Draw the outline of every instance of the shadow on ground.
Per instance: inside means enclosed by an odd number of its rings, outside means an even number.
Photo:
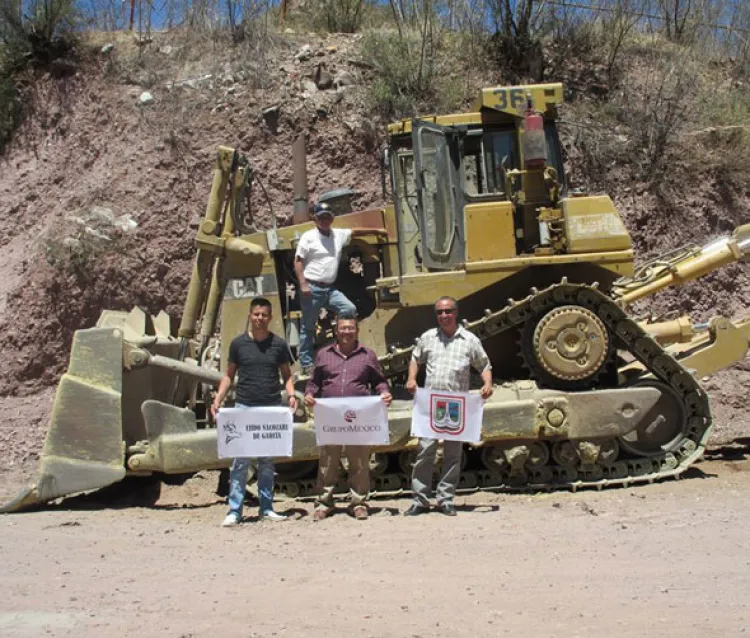
[[[189,479],[196,481],[214,481],[214,474],[156,475],[144,477],[128,476],[122,481],[97,491],[65,498],[54,503],[31,508],[25,511],[62,511],[120,509],[143,507],[156,510],[203,509],[225,503],[228,473],[226,469],[218,474],[218,484],[209,486],[206,482],[195,486],[201,495],[192,498],[193,502],[182,502],[181,494],[163,495],[163,486],[173,487],[182,485]],[[719,446],[707,449],[703,460],[681,474],[681,480],[718,478],[719,474],[711,471],[710,462],[724,462],[735,471],[750,471],[750,437],[743,437]],[[402,508],[375,504],[381,498],[394,499],[394,494],[374,495],[371,501],[371,516],[399,516]],[[495,504],[466,504],[457,506],[458,512],[485,513],[498,511],[499,507]],[[293,507],[283,511],[296,518],[303,518],[309,515],[306,509]],[[529,491],[513,489],[489,488],[487,492],[528,495]],[[248,492],[246,503],[247,508],[258,507],[257,498]],[[538,493],[564,492],[569,490],[565,487],[555,488],[540,489]],[[397,496],[404,499],[404,510],[408,505],[408,492],[404,491]],[[339,508],[337,514],[346,516],[346,509]]]

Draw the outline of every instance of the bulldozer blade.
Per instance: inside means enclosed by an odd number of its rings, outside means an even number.
[[[0,507],[0,512],[13,512],[36,505],[42,504],[59,497],[102,488],[122,480],[125,475],[122,424],[122,331],[116,328],[94,328],[75,332],[69,369],[60,381],[54,403],[48,432],[42,452],[37,482],[19,493],[14,499]]]

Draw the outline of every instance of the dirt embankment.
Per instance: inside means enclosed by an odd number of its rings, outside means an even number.
[[[149,88],[154,102],[140,104],[145,88],[126,72],[126,65],[94,53],[71,78],[38,77],[35,90],[36,112],[5,159],[0,184],[3,204],[0,213],[0,237],[7,249],[0,270],[0,344],[12,355],[0,362],[0,394],[29,394],[56,381],[64,369],[73,331],[93,325],[102,308],[129,309],[137,305],[153,313],[163,310],[179,318],[189,278],[196,225],[205,210],[216,148],[220,144],[238,147],[249,155],[257,177],[263,182],[279,224],[291,216],[291,143],[301,132],[308,136],[308,173],[311,196],[337,187],[357,189],[356,207],[379,204],[378,147],[376,128],[362,117],[360,74],[348,61],[350,41],[343,35],[335,47],[313,37],[310,57],[298,63],[294,55],[307,40],[280,42],[274,50],[276,72],[265,87],[257,89],[235,61],[216,58],[203,68],[187,64],[171,44],[154,44],[147,65],[159,70],[157,83]],[[72,248],[65,239],[82,235],[75,219],[89,222],[92,209],[105,210],[115,219],[125,217],[138,224],[134,230],[109,229],[109,245],[84,236],[83,245]],[[333,75],[346,73],[348,84],[319,91],[311,78],[320,65]],[[261,223],[269,223],[269,208],[256,183],[254,202]],[[276,106],[276,116],[264,117],[263,110]],[[75,249],[73,261],[66,256]]]

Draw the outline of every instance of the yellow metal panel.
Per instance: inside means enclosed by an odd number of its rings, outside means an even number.
[[[442,126],[455,125],[476,125],[492,121],[492,117],[488,117],[488,110],[495,114],[495,121],[499,121],[496,116],[503,114],[507,122],[507,116],[520,117],[525,113],[528,93],[531,95],[534,108],[550,117],[554,115],[556,107],[563,103],[563,87],[560,83],[519,86],[484,88],[472,108],[473,112],[467,113],[436,116],[427,116],[418,119],[435,123]],[[389,135],[401,135],[410,134],[412,130],[412,120],[408,119],[389,124],[388,129]]]
[[[605,195],[600,196],[565,199],[561,203],[564,219],[564,230],[567,241],[567,252],[572,253],[584,253],[632,249],[632,241],[611,199]]]
[[[501,259],[515,257],[516,253],[512,203],[504,201],[490,203],[470,204],[465,207],[465,219],[467,254],[467,262],[485,261],[491,259]]]
[[[401,305],[406,306],[418,306],[430,304],[440,295],[449,295],[460,299],[511,276],[520,271],[533,266],[585,263],[595,264],[620,276],[632,275],[633,271],[633,255],[631,250],[581,255],[563,255],[535,256],[498,260],[467,263],[464,270],[430,273],[406,276],[402,278],[400,284],[397,279],[379,280],[378,285],[382,286],[388,283],[399,286]]]
[[[384,246],[381,276],[387,277],[400,274],[399,269],[398,244],[396,242]],[[389,204],[383,210],[383,218],[384,224],[389,233],[389,237],[398,238],[398,223],[396,217],[395,208],[393,204]]]
[[[399,269],[398,247],[396,244],[386,245],[383,253],[382,272],[383,276],[388,277],[400,274]]]
[[[390,204],[381,210],[383,218],[383,223],[390,236],[396,238],[398,235],[398,226],[396,218],[395,208],[393,204]]]
[[[222,370],[226,367],[229,345],[234,338],[248,329],[248,318],[250,303],[254,297],[263,296],[271,302],[272,308],[272,319],[270,325],[270,331],[285,339],[285,333],[276,273],[275,264],[269,252],[267,252],[259,275],[240,278],[230,279],[223,293],[223,299],[221,309],[221,356]],[[259,233],[240,237],[267,250],[265,235]]]
[[[520,116],[526,111],[527,96],[531,95],[533,106],[537,111],[544,112],[551,110],[564,102],[562,83],[545,84],[507,87],[495,87],[482,90],[480,97],[474,105],[474,111],[482,108],[491,109]]]
[[[359,325],[359,341],[379,353],[386,353],[387,349],[386,336],[384,327],[401,311],[401,307],[385,309],[381,308],[376,309],[371,315],[363,319]]]
[[[483,123],[482,113],[476,112],[469,113],[455,114],[436,116],[428,116],[417,118],[423,121],[435,123],[441,126],[460,125],[477,125]],[[411,134],[412,130],[412,119],[408,119],[388,125],[388,133],[392,135]]]
[[[530,266],[555,265],[582,263],[589,263],[596,264],[620,274],[633,273],[633,250],[623,250],[625,251],[594,253],[579,255],[564,254],[554,255],[538,255],[501,260],[497,260],[471,263],[466,265],[466,271],[471,272],[500,271],[508,271],[515,272]]]
[[[429,273],[403,277],[400,288],[400,299],[403,306],[420,306],[433,304],[440,295],[447,295],[459,299],[467,297],[475,292],[512,275],[515,271],[498,272],[498,271],[468,274],[465,270],[434,273]]]

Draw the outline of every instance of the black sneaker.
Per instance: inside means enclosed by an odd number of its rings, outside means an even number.
[[[447,516],[456,516],[457,512],[454,505],[450,502],[446,502],[439,504],[438,508],[439,508],[440,512]]]
[[[404,513],[405,516],[415,516],[430,512],[429,511],[429,507],[418,503],[413,503]]]

